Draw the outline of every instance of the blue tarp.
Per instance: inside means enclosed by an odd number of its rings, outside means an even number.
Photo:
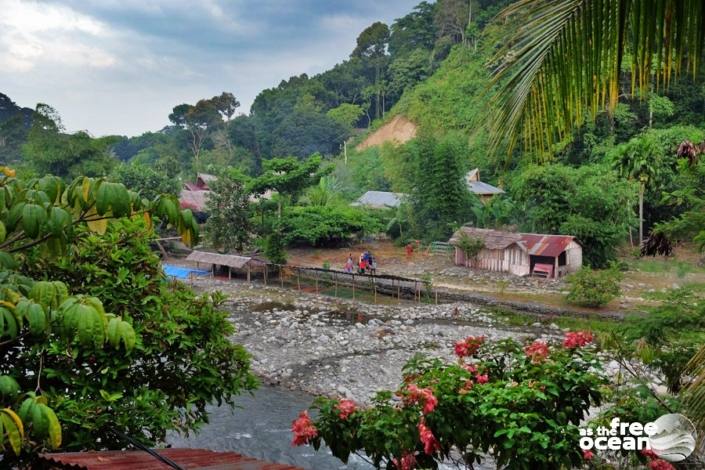
[[[188,279],[191,273],[196,276],[203,276],[211,274],[209,270],[205,270],[173,265],[164,264],[163,267],[164,273],[168,276],[173,278],[184,279]]]

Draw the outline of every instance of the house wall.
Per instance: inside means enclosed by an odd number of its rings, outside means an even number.
[[[462,250],[456,247],[455,250],[455,264],[461,266],[498,272],[508,272],[521,276],[529,274],[529,256],[517,246],[512,246],[503,250],[494,250],[484,249],[479,252],[476,260],[467,260]]]
[[[566,263],[567,271],[570,273],[574,272],[578,270],[582,267],[582,248],[579,244],[573,241],[566,247]]]

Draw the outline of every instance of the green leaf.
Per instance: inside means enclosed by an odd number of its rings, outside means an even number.
[[[44,208],[36,204],[25,204],[22,211],[22,227],[26,235],[32,238],[37,238],[40,232],[41,226],[47,221],[47,213]]]
[[[12,397],[18,394],[20,390],[19,385],[13,377],[6,375],[0,375],[0,395],[7,397]]]

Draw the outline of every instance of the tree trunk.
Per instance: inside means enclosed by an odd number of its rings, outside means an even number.
[[[641,247],[644,239],[643,232],[643,221],[644,223],[643,214],[643,205],[644,199],[645,185],[642,181],[639,188],[639,246]]]

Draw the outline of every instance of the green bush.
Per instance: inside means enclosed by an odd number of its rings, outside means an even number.
[[[567,278],[570,288],[565,300],[571,304],[586,307],[598,308],[605,305],[621,293],[619,284],[622,276],[618,270],[613,268],[605,270],[593,270],[588,267],[584,267]]]
[[[265,256],[271,263],[278,264],[286,264],[287,259],[283,237],[279,229],[275,229],[262,241],[263,252]]]
[[[475,259],[480,252],[485,246],[484,241],[480,239],[472,237],[463,232],[460,236],[458,242],[458,247],[462,250],[465,255],[467,259]]]
[[[378,219],[363,209],[345,206],[298,206],[287,208],[282,219],[282,229],[285,245],[303,244],[314,246],[334,246],[339,245],[355,236],[361,236],[382,231],[384,226]]]
[[[163,274],[158,256],[150,248],[151,231],[140,220],[110,223],[105,234],[101,236],[80,228],[70,256],[48,259],[39,249],[28,258],[25,269],[30,275],[63,281],[73,293],[101,297],[105,311],[121,316],[132,324],[137,337],[134,352],[129,355],[117,354],[113,348],[98,348],[81,351],[71,341],[51,336],[43,349],[42,395],[48,397],[63,427],[65,450],[81,450],[99,447],[121,448],[128,444],[116,437],[115,430],[150,446],[164,440],[167,431],[191,432],[207,421],[207,405],[214,403],[231,403],[240,390],[252,390],[257,383],[249,368],[249,356],[243,347],[229,341],[234,329],[220,305],[223,299],[218,294],[197,296],[185,285],[169,283]],[[12,370],[32,370],[34,354],[23,354],[8,362]],[[7,368],[3,363],[0,367],[0,375]]]

